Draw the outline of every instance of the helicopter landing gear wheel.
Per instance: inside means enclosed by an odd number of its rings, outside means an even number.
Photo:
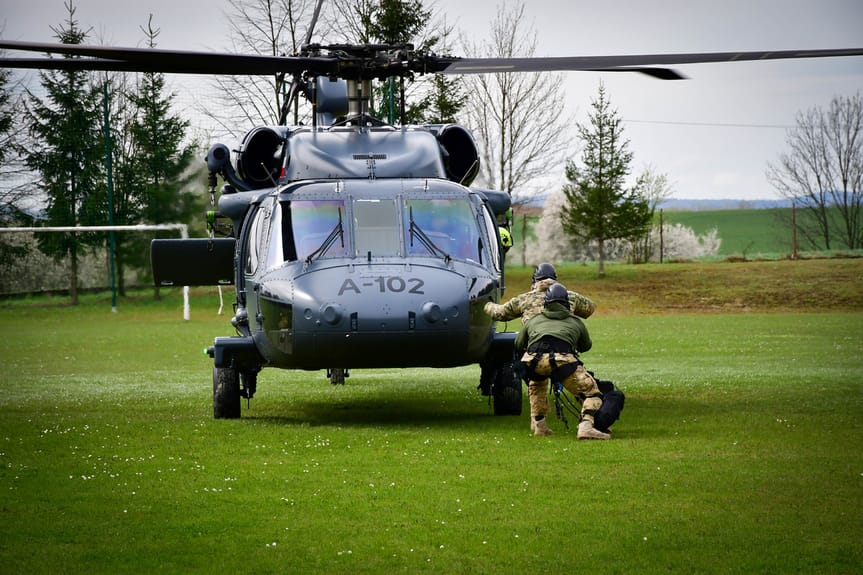
[[[522,384],[515,371],[512,363],[506,363],[499,368],[496,374],[492,390],[494,416],[504,415],[514,415],[519,416],[522,412]]]
[[[343,368],[331,368],[327,370],[327,375],[332,385],[345,385],[345,378],[349,377],[349,373],[347,369]]]
[[[240,418],[241,414],[241,405],[240,382],[239,375],[235,369],[227,368],[213,368],[213,402],[214,418],[219,419],[233,419]]]

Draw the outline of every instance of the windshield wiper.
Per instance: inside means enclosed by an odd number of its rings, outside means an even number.
[[[308,255],[305,261],[308,265],[317,257],[323,257],[338,237],[343,250],[345,246],[344,241],[344,232],[343,227],[341,206],[338,209],[338,222],[321,244],[315,251]]]
[[[413,215],[413,208],[410,206],[409,215],[410,246],[413,247],[414,234],[418,238],[425,248],[433,255],[437,255],[443,258],[447,264],[452,260],[450,255],[434,243],[415,221]]]

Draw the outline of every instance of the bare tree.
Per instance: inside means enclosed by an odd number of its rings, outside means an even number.
[[[789,131],[786,141],[790,151],[781,155],[777,164],[768,163],[767,178],[780,195],[793,201],[798,208],[802,209],[806,217],[798,218],[798,231],[814,248],[834,249],[839,241],[849,249],[863,248],[863,141],[863,101],[859,93],[850,97],[835,96],[826,111],[816,106],[798,115],[796,126]]]
[[[652,228],[646,229],[644,234],[633,241],[631,258],[634,263],[647,262],[652,254],[657,251],[652,244],[653,236],[663,234],[662,222],[654,222],[657,206],[673,194],[673,187],[669,182],[666,174],[656,172],[653,166],[648,165],[638,177],[634,187],[635,193],[647,203],[650,221],[654,223]],[[653,234],[653,229],[657,230],[659,234]],[[660,245],[660,254],[662,249]]]
[[[505,191],[512,196],[515,204],[525,201],[540,191],[541,181],[551,173],[561,172],[567,143],[565,135],[571,120],[563,115],[564,105],[563,75],[559,74],[535,73],[498,73],[466,77],[467,93],[472,95],[466,104],[467,122],[477,140],[481,151],[481,178],[489,188]],[[533,28],[525,23],[525,5],[520,2],[513,6],[501,5],[491,26],[490,38],[478,44],[465,41],[465,50],[470,57],[529,57],[535,55],[537,34]]]
[[[277,56],[296,54],[306,39],[318,0],[229,0],[228,18],[230,23],[230,35],[234,50],[240,53],[246,53]],[[280,75],[270,77],[256,76],[216,76],[212,81],[218,96],[218,111],[205,110],[206,114],[227,133],[239,135],[255,125],[278,125],[285,102],[287,82],[291,79]],[[294,123],[299,123],[299,107],[293,109]]]
[[[378,0],[333,0],[328,3],[329,9],[326,15],[327,21],[331,23],[332,32],[337,41],[347,43],[358,43],[363,44],[371,42],[371,33],[369,26],[373,13],[378,3]]]
[[[0,221],[15,220],[21,216],[21,211],[33,192],[33,177],[28,177],[28,171],[22,156],[19,152],[25,146],[23,121],[20,110],[24,104],[22,98],[23,89],[20,79],[14,79],[9,69],[0,69]]]
[[[415,49],[444,53],[450,49],[450,37],[454,28],[432,2],[424,2],[420,0],[333,0],[329,3],[331,8],[326,17],[337,41],[355,44],[371,43],[412,44]],[[418,75],[407,78],[405,89],[405,123],[452,123],[465,100],[462,78],[437,75]],[[384,117],[388,102],[392,102],[395,95],[395,79],[392,78],[374,83],[371,114]],[[394,113],[390,112],[389,120],[394,122]]]
[[[30,219],[25,210],[27,201],[35,186],[31,182],[22,156],[19,152],[24,144],[22,136],[25,131],[22,126],[22,117],[18,111],[23,105],[20,86],[14,81],[10,69],[0,69],[0,224],[6,226],[28,224]],[[28,253],[29,249],[23,239],[12,234],[0,234],[0,277],[9,277],[15,268],[15,263]]]

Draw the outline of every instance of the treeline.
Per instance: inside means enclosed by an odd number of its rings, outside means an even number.
[[[149,224],[187,222],[203,206],[182,188],[191,179],[196,143],[188,139],[189,122],[172,112],[172,94],[167,92],[163,73],[95,73],[72,68],[39,72],[39,90],[26,90],[13,110],[6,106],[8,153],[14,155],[21,172],[30,176],[28,182],[7,188],[3,203],[3,218],[7,225],[56,227]],[[64,266],[71,303],[76,304],[85,262],[91,263],[93,254],[107,246],[108,232],[37,233],[35,243],[41,253]],[[126,270],[146,274],[149,267],[149,238],[141,234],[113,234],[112,250],[120,294],[124,293]],[[20,266],[28,256],[29,242],[15,240],[4,233],[0,250],[4,283],[25,275]],[[62,24],[52,28],[59,43],[85,44],[89,33],[79,22],[71,0],[65,4],[67,15]],[[35,189],[42,197],[43,209],[37,214],[25,209],[24,198],[32,196]],[[159,32],[150,21],[142,30],[144,44],[155,48]],[[0,90],[9,105],[9,71],[0,74]]]

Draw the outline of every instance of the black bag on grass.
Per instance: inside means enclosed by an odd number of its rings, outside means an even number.
[[[594,428],[600,431],[607,433],[612,424],[618,420],[624,407],[625,396],[623,392],[615,387],[614,382],[600,380],[596,379],[597,386],[603,395],[603,402],[601,408],[594,414]]]

